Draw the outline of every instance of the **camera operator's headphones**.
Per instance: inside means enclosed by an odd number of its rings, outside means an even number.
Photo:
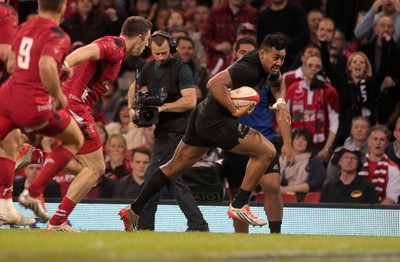
[[[162,30],[156,30],[150,37],[161,36],[167,39],[169,43],[170,49],[170,53],[173,54],[177,52],[177,44],[175,40],[174,40],[170,34]]]

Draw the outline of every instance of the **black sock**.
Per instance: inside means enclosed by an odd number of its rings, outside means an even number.
[[[142,209],[149,199],[151,199],[156,193],[160,191],[162,187],[168,184],[170,180],[162,171],[159,167],[153,174],[153,175],[147,184],[145,185],[137,199],[132,203],[131,202],[131,207],[132,211],[136,214],[140,214],[140,213]]]
[[[273,234],[280,234],[281,232],[281,227],[282,221],[269,221],[269,225],[270,233]]]
[[[240,187],[235,197],[232,202],[232,207],[237,208],[241,208],[245,205],[248,204],[249,199],[251,195],[252,191],[248,191],[244,190],[241,188]]]

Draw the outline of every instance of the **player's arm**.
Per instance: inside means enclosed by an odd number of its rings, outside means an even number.
[[[88,60],[95,61],[101,60],[100,59],[100,49],[98,45],[94,43],[92,43],[77,49],[67,56],[64,61],[64,65],[69,66],[67,67],[72,67],[77,65]]]
[[[242,116],[247,114],[252,107],[251,105],[238,108],[237,109],[230,97],[229,90],[232,86],[232,81],[228,70],[224,70],[219,73],[208,81],[207,88],[209,92],[217,101],[219,103],[227,109],[233,116],[238,117]]]
[[[11,49],[8,54],[7,65],[7,72],[11,74],[14,71],[16,63],[16,56],[15,51],[14,53]]]
[[[42,55],[39,60],[39,72],[41,81],[49,93],[55,100],[56,109],[58,110],[66,107],[67,101],[66,97],[62,94],[59,77],[58,64],[56,60],[52,56],[46,55]]]
[[[11,50],[11,45],[9,44],[0,44],[0,61],[4,63],[6,63],[8,58],[8,55]]]
[[[282,153],[282,157],[287,157],[287,160],[290,167],[293,163],[294,159],[294,152],[292,147],[291,130],[291,117],[284,99],[286,95],[286,86],[282,76],[279,71],[279,74],[271,76],[269,80],[270,88],[271,86],[271,91],[277,102],[273,105],[271,109],[275,111],[277,124],[280,130],[283,141]]]

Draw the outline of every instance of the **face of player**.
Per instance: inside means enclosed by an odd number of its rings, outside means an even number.
[[[194,49],[193,45],[190,41],[186,40],[180,40],[178,46],[178,48],[177,53],[182,60],[186,62],[190,60],[193,56]]]
[[[387,135],[382,131],[377,130],[371,133],[368,139],[368,145],[370,154],[379,157],[383,156],[387,147],[389,142],[388,141]]]
[[[358,164],[358,156],[354,154],[349,152],[344,152],[339,160],[338,164],[343,172],[353,172],[357,170]]]
[[[130,163],[132,170],[133,174],[138,177],[143,178],[147,169],[150,159],[150,158],[147,154],[139,153],[141,152],[136,152],[132,157],[131,163]]]
[[[363,141],[365,142],[367,140],[369,131],[369,126],[367,122],[361,119],[360,119],[353,121],[351,129],[351,135],[355,141]]]
[[[159,46],[154,42],[151,43],[151,48],[152,54],[158,65],[162,65],[166,64],[169,60],[171,55],[170,52],[170,47],[168,41],[164,41],[161,45],[162,46]]]
[[[127,54],[134,56],[140,56],[146,47],[147,46],[148,46],[150,35],[150,31],[143,35],[135,36],[134,43],[130,49],[131,50],[127,50]]]
[[[267,50],[261,49],[259,54],[260,58],[264,71],[270,74],[277,74],[282,66],[284,62],[284,60],[286,56],[286,49],[278,50],[273,47]]]
[[[293,143],[292,141],[294,151],[298,154],[306,152],[308,144],[308,143],[304,136],[299,136],[299,135],[295,137],[294,136]]]

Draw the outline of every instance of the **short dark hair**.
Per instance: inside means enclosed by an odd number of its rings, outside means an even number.
[[[188,41],[192,43],[193,47],[195,47],[195,44],[192,38],[188,36],[182,36],[178,38],[177,38],[176,42],[178,46],[179,44],[179,42],[182,41]]]
[[[141,153],[149,156],[150,159],[151,157],[151,150],[149,148],[142,146],[138,146],[140,147],[137,147],[131,150],[132,152],[131,156],[131,160],[133,160],[135,154],[137,153]]]
[[[284,36],[280,35],[273,34],[269,34],[265,36],[261,44],[260,48],[266,51],[270,49],[270,48],[274,48],[277,50],[281,50],[286,48],[286,40]]]
[[[139,35],[143,35],[147,34],[147,32],[151,31],[152,25],[152,23],[142,17],[136,16],[129,16],[122,25],[121,34],[127,37],[133,37]]]
[[[312,134],[308,129],[302,128],[297,128],[292,131],[292,140],[297,137],[304,137],[307,142],[307,146],[306,151],[308,152],[312,152],[313,140]]]
[[[40,10],[47,11],[53,11],[53,12],[57,11],[58,8],[68,0],[39,0],[38,2],[40,9]]]
[[[239,49],[241,44],[248,44],[252,45],[256,48],[258,48],[258,44],[257,43],[254,39],[248,37],[244,37],[242,38],[237,41],[236,42],[234,48],[234,49],[236,53]]]
[[[121,122],[120,113],[119,113],[122,108],[124,107],[128,107],[128,101],[125,99],[121,101],[120,102],[118,105],[117,109],[114,114],[113,121],[114,122],[119,122],[119,123]]]
[[[302,52],[302,56],[306,51],[306,50],[310,48],[314,48],[320,50],[319,44],[318,46],[316,43],[310,42],[303,48]]]

